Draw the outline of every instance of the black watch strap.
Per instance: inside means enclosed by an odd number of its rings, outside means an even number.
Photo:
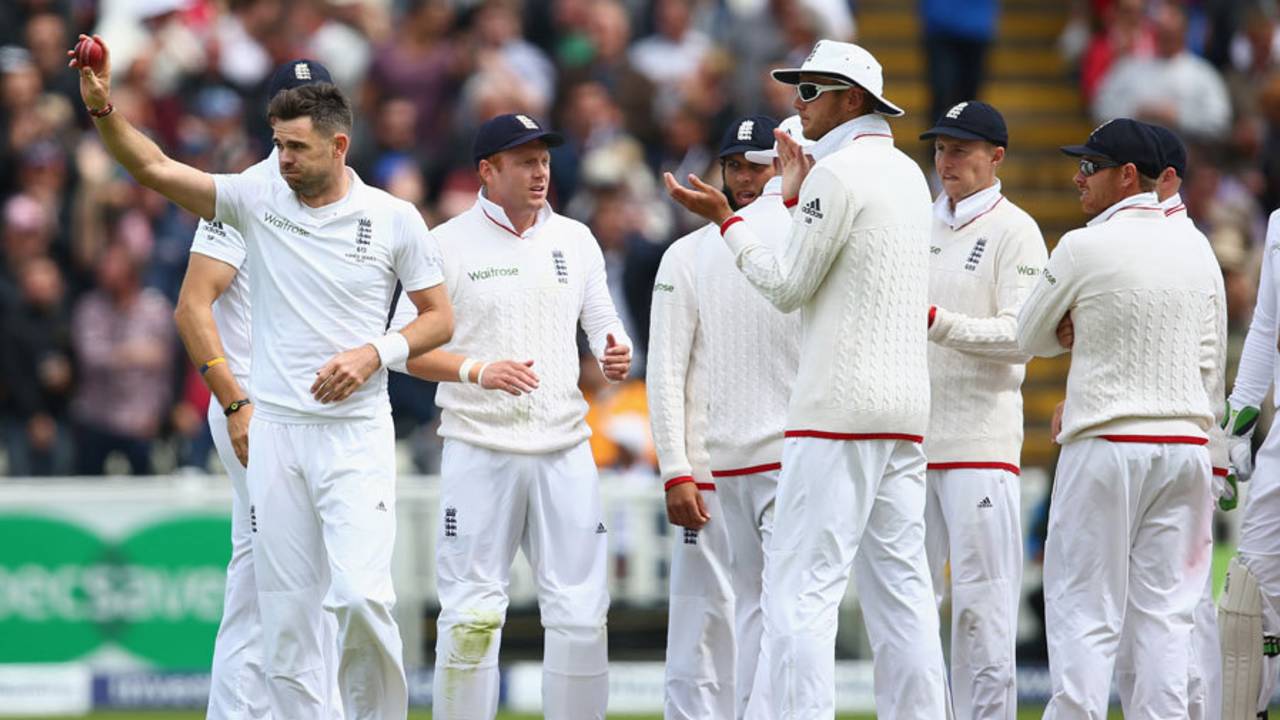
[[[232,401],[224,410],[224,415],[229,417],[229,416],[238,411],[243,407],[251,404],[251,400],[247,398]]]

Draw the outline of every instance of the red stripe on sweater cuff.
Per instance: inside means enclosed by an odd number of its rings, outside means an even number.
[[[937,312],[937,306],[930,306],[928,314],[928,325],[927,327],[931,328],[935,321]]]
[[[744,220],[741,216],[734,215],[724,221],[720,226],[720,232],[723,236],[731,226]]]
[[[787,208],[791,208],[797,205],[799,200],[798,196],[788,199],[784,199],[784,206]]]
[[[716,485],[713,483],[695,483],[698,490],[703,491],[716,491]]]
[[[1229,468],[1219,468],[1215,467],[1211,469],[1214,476],[1225,477],[1229,476]]]
[[[681,484],[688,483],[694,483],[695,481],[692,476],[679,476],[669,480],[664,483],[664,491]]]

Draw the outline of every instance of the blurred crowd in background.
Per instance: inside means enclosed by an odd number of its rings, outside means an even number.
[[[177,338],[171,314],[184,272],[196,219],[136,184],[102,151],[79,99],[77,74],[66,67],[65,53],[80,32],[101,33],[111,49],[114,106],[176,158],[211,172],[239,172],[270,152],[264,82],[277,63],[304,56],[324,63],[358,110],[350,163],[364,180],[416,204],[432,227],[468,208],[480,186],[469,153],[475,127],[496,113],[521,112],[547,120],[568,138],[552,155],[552,204],[590,226],[604,251],[613,298],[637,348],[634,380],[608,386],[589,357],[582,364],[598,463],[647,479],[653,472],[642,382],[652,280],[667,244],[701,224],[667,200],[660,174],[696,172],[718,183],[717,149],[723,129],[741,114],[791,115],[794,89],[768,80],[769,69],[798,65],[820,37],[857,40],[857,3],[846,0],[5,0],[0,6],[0,201],[3,242],[0,272],[0,465],[9,475],[146,473],[214,467],[205,419],[209,396]],[[1122,114],[1154,119],[1179,129],[1192,144],[1191,171],[1182,192],[1191,215],[1237,271],[1231,299],[1235,331],[1247,325],[1267,209],[1280,205],[1280,14],[1271,0],[1204,0],[1183,4],[1137,0],[1080,0],[1060,40],[1088,109],[1099,121]],[[983,60],[999,26],[998,0],[919,0],[934,112],[981,93]],[[431,385],[393,376],[392,393],[404,454],[418,471],[432,472],[438,463]],[[902,137],[898,143],[928,164],[928,149]]]
[[[1212,241],[1227,278],[1233,331],[1242,335],[1251,313],[1267,213],[1280,206],[1280,9],[1274,0],[1202,0],[1185,3],[1135,0],[1090,0],[1077,4],[1075,17],[1061,37],[1060,48],[1076,67],[1082,99],[1096,123],[1123,116],[1145,119],[1176,129],[1188,144],[1190,164],[1181,193],[1191,217]]]

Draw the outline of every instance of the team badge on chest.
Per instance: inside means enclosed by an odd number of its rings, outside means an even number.
[[[983,256],[988,240],[984,237],[978,239],[975,243],[971,251],[966,260],[965,269],[971,271],[975,271]]]
[[[558,249],[553,249],[552,254],[553,263],[557,279],[560,284],[569,284],[569,276],[567,266],[567,262],[562,251]]]
[[[369,253],[373,235],[372,222],[368,217],[360,217],[357,222],[354,250],[346,255],[348,259],[361,264],[368,262],[374,259]]]

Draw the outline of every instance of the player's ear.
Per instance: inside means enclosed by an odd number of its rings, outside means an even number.
[[[350,140],[350,136],[345,133],[336,133],[333,137],[333,143],[334,157],[339,158],[344,157],[349,148]]]
[[[1133,163],[1126,163],[1122,169],[1122,178],[1126,183],[1130,183],[1137,188],[1141,189],[1141,182],[1138,169]]]
[[[994,151],[992,157],[993,164],[997,166],[1004,161],[1006,151],[1004,147],[998,146],[994,146]]]

